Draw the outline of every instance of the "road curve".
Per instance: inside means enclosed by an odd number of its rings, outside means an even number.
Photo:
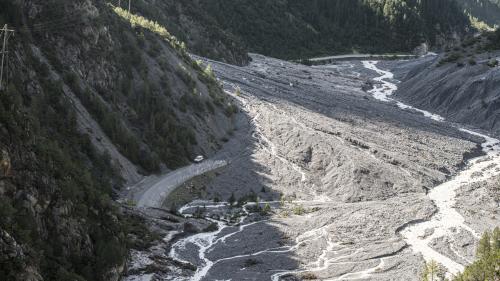
[[[207,161],[197,164],[193,164],[176,170],[163,176],[148,188],[141,196],[137,203],[137,207],[146,208],[160,208],[170,193],[183,183],[195,177],[227,165],[227,161],[223,160],[205,160]]]

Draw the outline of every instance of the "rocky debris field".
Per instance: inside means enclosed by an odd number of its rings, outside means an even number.
[[[444,64],[445,56],[428,57],[423,60],[411,61],[394,64],[390,62],[386,63],[385,68],[394,68],[396,72],[404,82],[399,86],[401,90],[396,93],[398,99],[414,106],[437,113],[447,118],[451,121],[470,125],[490,132],[494,135],[500,136],[500,123],[498,117],[500,110],[500,98],[498,91],[500,84],[500,67],[491,65],[491,63],[500,60],[500,51],[495,51],[476,55],[467,62],[448,63]]]
[[[438,202],[426,194],[468,167],[466,161],[483,153],[480,145],[485,139],[479,135],[473,135],[446,121],[429,118],[421,112],[393,101],[381,100],[373,90],[394,92],[397,82],[389,75],[380,80],[382,64],[371,68],[364,62],[343,62],[333,65],[309,67],[253,54],[250,66],[240,67],[209,61],[226,90],[239,101],[242,119],[233,137],[220,153],[225,155],[229,164],[203,185],[203,194],[195,201],[179,209],[182,220],[204,221],[208,225],[195,227],[197,234],[187,235],[194,228],[181,223],[176,228],[181,234],[166,235],[163,253],[169,260],[185,265],[183,270],[160,272],[138,270],[126,280],[280,280],[418,280],[425,256],[401,232],[420,222],[433,221],[440,211]],[[456,190],[457,213],[473,231],[479,233],[500,223],[498,215],[498,189],[494,185],[494,178],[460,187]],[[455,235],[435,238],[430,248],[463,266],[472,259],[476,238],[458,227]],[[461,249],[449,252],[445,247],[450,240],[458,241],[452,245]],[[481,212],[487,212],[488,219],[476,221]]]

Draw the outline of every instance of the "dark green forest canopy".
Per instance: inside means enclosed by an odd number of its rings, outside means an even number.
[[[323,54],[359,52],[403,52],[410,51],[424,41],[433,45],[439,44],[452,34],[464,34],[469,26],[469,20],[455,1],[451,0],[313,0],[309,1],[295,0],[284,0],[280,1],[270,0],[255,1],[247,0],[203,0],[202,5],[224,28],[243,39],[251,51],[282,58],[294,59]]]

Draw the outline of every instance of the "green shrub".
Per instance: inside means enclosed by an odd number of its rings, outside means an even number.
[[[457,52],[453,52],[449,54],[445,57],[446,58],[441,59],[438,64],[440,66],[448,63],[455,62],[456,62],[464,56],[461,53]]]
[[[266,215],[267,215],[271,213],[271,207],[269,203],[266,203],[262,209],[261,210],[261,214]]]
[[[230,205],[230,206],[234,205],[234,204],[236,201],[234,194],[235,193],[231,193],[231,195],[228,200],[228,202]]]
[[[225,114],[229,117],[233,116],[234,114],[238,113],[238,107],[232,103],[230,103],[226,106],[225,110]]]
[[[218,226],[217,223],[212,223],[203,230],[206,232],[213,232],[218,230]]]
[[[244,263],[244,267],[246,268],[254,266],[261,263],[259,260],[253,259],[249,258],[251,259],[246,259]]]
[[[293,211],[292,209],[293,213],[293,214],[298,215],[302,215],[306,213],[306,211],[302,205],[296,205],[295,207],[294,205]]]
[[[178,77],[182,80],[189,89],[194,89],[196,86],[196,82],[192,76],[191,75],[191,74],[183,65],[179,64],[179,68],[176,69],[176,73]]]
[[[487,65],[490,67],[496,67],[500,64],[499,63],[497,59],[490,59],[492,60],[488,61]]]

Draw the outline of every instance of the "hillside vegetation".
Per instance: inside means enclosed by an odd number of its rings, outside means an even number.
[[[243,41],[218,24],[212,16],[205,11],[199,1],[188,0],[184,1],[170,0],[137,0],[132,2],[133,9],[142,15],[159,23],[167,27],[169,31],[187,45],[189,51],[204,57],[239,65],[245,64],[249,62],[248,51]]]
[[[500,228],[497,227],[491,232],[484,233],[479,243],[476,255],[477,260],[472,263],[471,265],[467,266],[464,272],[453,278],[453,281],[471,281],[480,280],[491,281],[500,280]]]
[[[263,0],[259,1],[239,0],[191,0],[179,1],[137,0],[132,2],[132,8],[143,16],[167,27],[170,32],[184,42],[190,52],[206,57],[234,64],[241,65],[249,62],[248,51],[285,59],[294,59],[339,53],[368,52],[377,53],[408,52],[425,42],[436,49],[455,41],[470,30],[470,21],[468,13],[464,13],[464,8],[454,0],[314,0],[307,1],[295,0]]]
[[[198,154],[210,155],[217,150],[232,130],[232,119],[235,109],[220,87],[211,71],[189,57],[184,44],[175,38],[162,26],[144,17],[129,14],[104,1],[78,0],[20,1],[0,0],[0,24],[8,23],[17,33],[9,41],[8,73],[5,90],[0,92],[0,270],[0,280],[118,280],[125,265],[129,247],[146,247],[152,236],[139,219],[123,213],[113,199],[119,189],[140,179],[141,175],[160,172],[187,164]]]
[[[465,12],[485,23],[492,27],[496,25],[500,25],[500,1],[496,0],[455,0],[464,8]]]
[[[297,0],[275,1],[268,0],[260,1],[238,0],[233,1],[219,0],[206,0],[199,3],[226,30],[236,35],[244,41],[251,51],[281,58],[294,59],[325,54],[361,52],[407,52],[424,42],[434,46],[444,45],[449,40],[466,32],[469,22],[467,17],[453,0],[386,0],[382,1],[368,0],[334,0],[317,0],[305,1]]]

